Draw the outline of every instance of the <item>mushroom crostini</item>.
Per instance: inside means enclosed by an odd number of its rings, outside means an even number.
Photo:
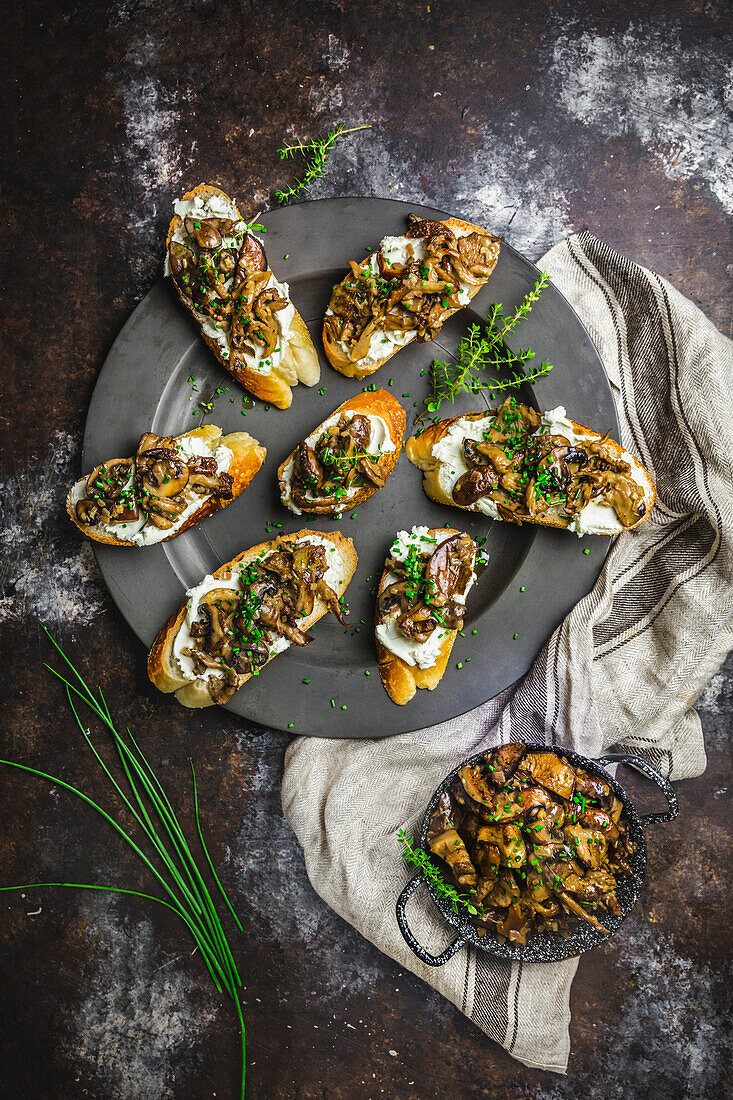
[[[347,377],[362,378],[376,371],[403,346],[416,339],[422,343],[434,339],[447,318],[468,304],[489,278],[499,258],[500,240],[476,225],[454,218],[442,222],[425,220],[410,213],[408,229],[403,236],[385,237],[377,250],[360,262],[350,261],[350,272],[333,290],[325,316],[323,330],[324,349],[331,365]]]
[[[221,429],[213,425],[206,425],[177,437],[161,437],[149,432],[141,437],[135,456],[108,460],[73,485],[67,497],[67,512],[78,528],[95,541],[116,546],[146,546],[174,538],[235,499],[245,489],[264,462],[266,451],[254,438],[243,432],[223,436]]]
[[[291,645],[304,646],[313,639],[307,632],[329,609],[343,623],[343,597],[356,568],[357,557],[353,542],[340,534],[304,530],[255,546],[224,565],[187,593],[187,600],[160,631],[149,653],[148,671],[151,681],[164,693],[174,692],[183,706],[198,708],[227,702],[237,690],[276,656]]]
[[[377,390],[356,396],[343,403],[303,441],[279,467],[278,474],[282,503],[296,514],[337,515],[344,509],[356,507],[383,486],[395,467],[402,447],[406,419],[403,407],[386,390]]]
[[[166,241],[165,275],[170,275],[182,302],[198,322],[205,341],[225,369],[250,393],[282,409],[290,407],[293,387],[300,382],[312,387],[320,377],[318,357],[305,324],[290,299],[288,284],[279,282],[269,267],[262,244],[248,229],[233,200],[216,186],[199,185],[176,202]]]
[[[410,701],[418,688],[434,689],[442,678],[458,631],[462,629],[466,598],[475,578],[476,545],[468,535],[452,529],[430,529],[418,526],[398,533],[391,547],[378,588],[375,618],[375,636],[380,676],[391,699],[400,706]]]
[[[526,523],[568,529],[580,536],[587,534],[614,534],[637,527],[648,518],[657,495],[650,475],[637,458],[608,437],[569,420],[563,406],[541,414],[510,396],[498,410],[472,413],[433,424],[406,442],[408,459],[424,472],[423,489],[432,500],[517,524]]]

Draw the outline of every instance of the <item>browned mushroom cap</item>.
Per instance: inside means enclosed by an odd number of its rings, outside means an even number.
[[[462,536],[454,535],[441,543],[431,555],[425,567],[425,584],[432,604],[439,606],[447,602],[456,590],[457,571],[452,560],[455,551]]]
[[[191,237],[199,247],[208,250],[212,250],[220,247],[222,243],[222,235],[212,220],[195,218],[188,215],[184,220],[185,231]]]
[[[450,247],[455,248],[456,242],[456,237],[452,230],[442,222],[422,219],[413,214],[408,214],[408,227],[404,236],[411,238],[427,238],[432,242],[444,237],[446,244]]]
[[[132,482],[133,466],[130,459],[113,459],[96,467],[86,480],[86,497],[78,501],[75,507],[75,513],[79,522],[88,526],[96,523],[101,520],[110,523],[125,522],[136,519],[139,513],[135,499],[134,486]]]
[[[463,506],[468,506],[474,503],[493,489],[499,484],[499,475],[492,466],[480,466],[470,470],[459,478],[453,488],[452,495],[456,503]]]
[[[210,494],[223,499],[232,499],[233,479],[228,472],[219,472],[216,460],[213,456],[197,456],[188,462],[189,474],[188,488],[194,492]]]
[[[419,605],[398,616],[397,625],[402,634],[419,642],[427,640],[433,632],[437,624],[432,609],[424,604]]]
[[[86,488],[90,496],[100,496],[108,500],[116,499],[129,483],[132,473],[132,464],[130,459],[112,459],[95,467],[87,479]]]
[[[293,480],[299,488],[315,490],[323,484],[323,470],[314,451],[305,441],[301,441],[296,449],[293,468]]]
[[[513,468],[513,461],[500,446],[488,441],[476,441],[465,437],[463,445],[463,453],[468,464],[472,466],[491,464],[498,473],[503,474],[510,472]]]
[[[225,651],[229,649],[233,636],[233,619],[239,609],[240,599],[238,593],[230,588],[215,588],[204,595],[199,602],[198,611],[205,613],[208,635],[206,648],[211,653],[229,656]]]
[[[186,246],[178,242],[171,242],[169,249],[169,259],[171,275],[175,283],[184,295],[191,298],[191,271],[195,269],[195,258],[193,252]]]
[[[248,276],[254,273],[266,271],[268,267],[265,252],[261,243],[251,234],[246,233],[239,251],[237,270],[234,282],[234,289],[237,289],[241,282]]]
[[[474,232],[465,236],[459,237],[457,242],[459,258],[461,262],[459,272],[462,280],[472,285],[479,285],[487,280],[494,268],[500,245],[495,238]]]
[[[187,464],[172,448],[162,447],[153,447],[143,451],[138,451],[137,460],[138,478],[145,491],[159,498],[171,498],[176,496],[188,485],[189,469]]]

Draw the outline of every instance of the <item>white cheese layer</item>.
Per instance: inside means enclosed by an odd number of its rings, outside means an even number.
[[[378,624],[375,629],[376,638],[383,646],[410,666],[416,666],[423,669],[432,667],[437,659],[444,641],[451,633],[449,629],[437,626],[424,642],[408,638],[399,631],[396,621],[397,610],[394,614]],[[453,535],[446,535],[444,539],[430,534],[428,527],[418,526],[409,531],[400,531],[390,549],[391,557],[404,562],[411,546],[415,546],[422,554],[426,549],[431,552]],[[380,588],[381,592],[399,579],[388,571]],[[461,598],[455,597],[456,603],[465,603],[465,599],[476,578],[474,573]]]
[[[145,515],[141,515],[138,519],[112,523],[101,522],[94,525],[120,540],[139,546],[153,545],[173,536],[186,522],[210,498],[211,494],[200,494],[192,499],[170,528],[159,528]],[[232,462],[233,454],[227,446],[214,440],[215,447],[213,451],[204,438],[197,436],[188,436],[177,441],[177,448],[183,459],[190,459],[196,456],[216,458],[218,474],[227,472]],[[71,499],[74,509],[79,501],[87,496],[87,477],[78,480],[73,487]],[[133,482],[132,477],[125,488],[131,489]]]
[[[367,416],[371,427],[370,439],[367,448],[370,454],[386,454],[395,450],[396,445],[392,439],[386,421],[380,416],[373,414],[358,414]],[[302,511],[292,499],[292,482],[294,463],[292,456],[285,465],[282,479],[285,489],[282,495],[282,503],[297,515],[301,515]],[[337,411],[305,439],[307,445],[313,448],[327,428],[339,421],[343,413]],[[348,502],[357,492],[359,488],[352,488],[340,498],[344,507],[348,506]],[[310,499],[315,499],[310,492],[306,492],[306,496]]]
[[[438,460],[437,477],[441,489],[451,499],[455,484],[469,469],[463,454],[463,441],[467,438],[479,442],[493,420],[493,415],[488,414],[472,421],[462,417],[454,423],[446,434],[433,448],[432,455]],[[576,516],[570,520],[568,528],[581,537],[586,534],[617,534],[625,529],[612,506],[601,502],[591,502]],[[542,414],[542,427],[548,428],[547,434],[562,435],[572,444],[581,444],[596,439],[596,435],[577,432],[562,405]],[[487,498],[481,498],[466,509],[484,513],[494,519],[499,518],[496,502]],[[646,483],[643,470],[634,456],[625,451],[620,457],[631,465],[631,477],[645,490]]]
[[[288,284],[279,282],[273,273],[261,289],[274,288],[281,297],[287,299],[288,305],[274,314],[278,332],[278,346],[269,356],[265,356],[263,347],[253,341],[253,353],[241,353],[241,357],[248,368],[259,374],[268,375],[280,364],[291,342],[292,336],[291,331],[295,310],[290,298]],[[220,195],[213,195],[205,199],[198,196],[191,200],[178,200],[174,205],[174,212],[183,220],[189,216],[201,219],[220,217],[236,221],[232,237],[223,237],[223,247],[239,251],[246,228],[244,220],[239,220],[236,208],[231,201]],[[228,359],[231,354],[230,343],[221,323],[205,315],[200,315],[203,333],[217,343],[223,358]],[[183,225],[178,225],[171,238],[175,242],[185,244],[188,239]],[[164,275],[170,275],[170,260],[166,253]],[[227,288],[231,283],[231,278],[224,281]],[[256,234],[249,233],[257,239]]]
[[[494,418],[487,415],[478,419],[472,420],[461,418],[454,423],[446,434],[433,448],[433,457],[438,460],[437,478],[441,490],[452,500],[453,489],[456,483],[469,469],[463,453],[463,441],[467,438],[476,441],[482,440],[485,432],[491,425]],[[468,510],[479,512],[496,520],[499,515],[496,502],[488,498],[480,498],[475,503],[469,506]]]
[[[411,262],[425,260],[427,253],[426,243],[428,238],[411,238],[404,236],[386,236],[380,243],[379,249],[388,265],[403,265]],[[365,356],[359,360],[360,365],[371,366],[392,354],[416,338],[416,330],[377,330],[371,336],[369,348]],[[471,287],[461,281],[458,297],[461,306],[467,305],[471,299]],[[379,271],[377,256],[375,252],[370,259],[371,270],[376,275]],[[453,232],[458,237],[467,235],[474,230],[458,229]],[[349,347],[341,341],[339,345],[344,354],[349,355]],[[332,311],[328,308],[327,313],[332,315]]]
[[[193,640],[190,631],[193,623],[198,620],[199,602],[210,591],[219,588],[241,591],[239,569],[235,568],[228,576],[218,579],[209,574],[198,585],[186,592],[188,601],[185,617],[174,640],[173,654],[183,678],[192,681],[199,679],[207,681],[213,677],[222,678],[226,672],[213,669],[207,669],[199,675],[194,672],[193,659],[182,651],[192,646]],[[344,591],[346,572],[340,553],[334,543],[315,534],[311,534],[299,540],[298,544],[324,545],[326,552],[327,568],[324,577],[325,582],[339,597]],[[292,643],[288,639],[279,635],[269,636],[269,647],[270,657],[278,654],[289,648]]]

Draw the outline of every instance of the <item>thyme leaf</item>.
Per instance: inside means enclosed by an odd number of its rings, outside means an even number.
[[[455,913],[459,913],[459,907],[463,907],[473,916],[478,915],[478,910],[468,897],[456,890],[454,886],[446,882],[440,871],[432,862],[429,855],[421,848],[415,846],[415,838],[407,836],[404,830],[400,829],[397,838],[399,843],[403,845],[403,859],[417,868],[422,872],[426,880],[430,882],[438,894],[450,902]]]
[[[301,192],[309,193],[312,183],[323,176],[325,168],[331,156],[333,147],[338,138],[347,134],[371,128],[367,125],[346,129],[340,122],[335,128],[311,140],[297,142],[293,144],[286,144],[277,150],[281,160],[294,158],[297,153],[307,158],[304,172],[300,178],[296,178],[293,184],[284,190],[277,190],[274,195],[278,203],[283,204],[290,201]]]

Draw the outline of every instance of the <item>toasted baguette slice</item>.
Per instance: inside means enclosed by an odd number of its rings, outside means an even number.
[[[445,635],[433,664],[426,668],[421,668],[417,665],[411,665],[388,649],[375,634],[375,642],[380,675],[385,688],[391,699],[398,705],[406,705],[414,696],[418,688],[435,689],[444,675],[447,665],[458,631],[453,629]],[[429,535],[436,538],[438,546],[448,538],[465,533],[449,528],[429,529]],[[389,571],[386,565],[378,586],[375,613],[375,629],[380,623],[379,598],[384,590]]]
[[[84,493],[88,475],[75,482],[67,496],[66,505],[68,515],[81,532],[96,542],[123,547],[146,545],[173,539],[217,511],[223,508],[244,491],[260,468],[266,458],[266,449],[255,439],[245,432],[238,432],[223,436],[220,428],[213,425],[205,425],[178,436],[176,440],[195,439],[205,442],[212,454],[219,445],[225,445],[232,453],[232,459],[227,472],[232,476],[232,497],[228,499],[212,496],[201,497],[201,505],[179,525],[166,535],[162,529],[151,528],[161,536],[148,543],[140,543],[118,537],[100,526],[91,526],[81,523],[76,516],[75,504],[80,490]]]
[[[359,394],[344,402],[304,440],[312,447],[320,437],[327,423],[343,413],[360,413],[379,417],[385,422],[394,450],[385,453],[379,464],[386,480],[394,470],[402,447],[406,422],[405,410],[387,390],[381,389],[370,392]],[[342,497],[337,503],[325,506],[314,500],[312,508],[296,506],[289,497],[295,450],[277,468],[282,503],[296,514],[336,515],[347,508],[354,508],[366,500],[377,491],[377,486],[372,484],[359,488],[354,494]]]
[[[459,420],[472,421],[486,418],[486,412],[475,412],[447,419],[431,425],[407,441],[406,452],[410,461],[424,472],[423,488],[427,496],[436,502],[469,511],[481,511],[476,505],[464,506],[456,503],[451,494],[452,486],[447,489],[440,483],[439,476],[441,462],[433,453],[436,446]],[[634,476],[643,492],[645,514],[633,525],[615,532],[604,530],[580,532],[591,534],[611,534],[633,529],[646,522],[656,499],[656,490],[650,474],[635,457],[613,440],[608,440],[607,445],[618,459],[631,463]],[[559,529],[569,529],[571,521],[564,517],[552,516],[539,516],[535,518],[522,516],[519,522]],[[578,440],[590,442],[604,439],[601,434],[571,420],[570,424]],[[500,513],[494,518],[503,519]]]
[[[353,361],[340,344],[332,339],[324,317],[323,334],[323,344],[326,355],[331,365],[338,371],[348,377],[361,379],[377,371],[405,345],[395,348],[387,355],[375,362],[365,365],[363,360]],[[491,269],[496,266],[500,250],[500,240],[483,228],[458,218],[450,218],[441,223],[454,231],[475,232],[497,243]],[[490,273],[480,285],[467,288],[468,295],[471,300],[486,283],[490,277]],[[440,326],[451,316],[464,307],[447,310]],[[347,274],[344,281],[351,277]]]
[[[184,678],[174,654],[175,639],[185,620],[189,601],[186,601],[161,630],[155,640],[148,656],[148,674],[152,683],[164,693],[174,693],[181,704],[189,708],[199,708],[215,705],[204,678],[192,680]],[[334,555],[335,562],[328,565],[338,572],[340,583],[339,596],[344,593],[353,576],[357,563],[357,554],[352,540],[337,532],[328,533],[304,529],[257,545],[243,552],[214,572],[213,578],[220,579],[240,564],[247,565],[262,554],[313,536],[332,542],[336,548]],[[311,615],[298,621],[299,628],[305,632],[326,614],[328,607],[317,597]],[[246,676],[242,682],[246,683],[252,676]],[[278,654],[274,654],[264,664],[268,663]]]
[[[221,365],[247,390],[255,396],[282,409],[288,408],[292,402],[292,389],[299,381],[310,387],[318,382],[320,374],[318,356],[304,321],[296,309],[283,345],[282,355],[267,374],[254,369],[250,356],[231,353],[228,357],[218,340],[201,330],[202,337]],[[182,201],[194,200],[198,197],[204,202],[213,196],[229,204],[239,220],[244,221],[235,203],[216,185],[201,184],[185,194]],[[183,219],[176,213],[169,225],[166,241],[166,258],[165,273],[169,275],[168,254],[175,230],[183,226]],[[171,279],[182,302],[201,327],[207,317],[196,310],[192,302]]]

